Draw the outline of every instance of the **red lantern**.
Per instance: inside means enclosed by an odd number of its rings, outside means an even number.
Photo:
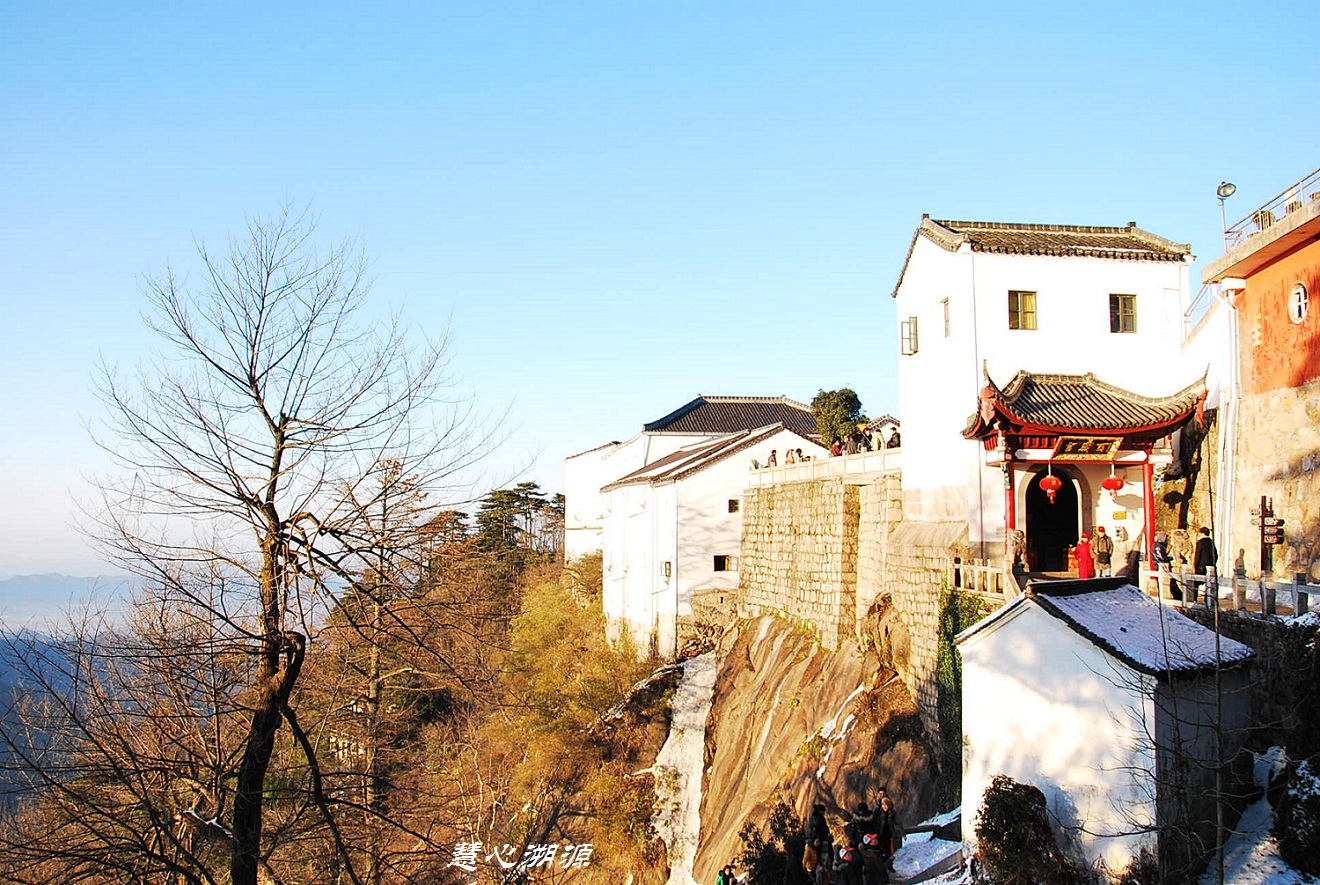
[[[1102,483],[1102,487],[1111,493],[1111,496],[1116,497],[1117,493],[1122,490],[1125,485],[1125,481],[1112,474],[1110,477],[1104,479]]]
[[[1051,504],[1055,503],[1056,495],[1058,491],[1062,488],[1062,481],[1051,474],[1040,479],[1040,488],[1045,491]]]

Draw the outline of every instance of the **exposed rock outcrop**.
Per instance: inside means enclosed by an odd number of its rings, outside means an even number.
[[[701,842],[695,867],[697,881],[712,881],[717,870],[740,851],[739,833],[746,820],[762,826],[777,799],[787,800],[804,819],[813,802],[825,803],[832,825],[863,800],[874,804],[877,787],[887,785],[906,822],[916,822],[937,809],[933,756],[908,689],[896,675],[887,648],[862,653],[854,644],[832,651],[822,648],[811,633],[782,618],[768,616],[741,623],[724,634],[718,650],[719,668],[706,739],[706,780],[703,792]]]

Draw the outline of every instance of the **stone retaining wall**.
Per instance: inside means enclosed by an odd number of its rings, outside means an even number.
[[[835,478],[791,483],[750,490],[743,501],[744,514],[739,613],[747,618],[777,611],[812,629],[826,649],[863,641],[868,618],[887,604],[897,613],[907,632],[907,655],[895,663],[918,705],[924,725],[932,736],[938,734],[936,668],[941,587],[954,556],[965,555],[967,534],[965,522],[903,522],[902,484],[897,474],[877,475],[870,485],[854,485]]]
[[[743,501],[743,530],[739,598],[739,614],[750,618],[776,611],[795,619],[812,631],[826,648],[837,649],[854,634],[854,607],[856,598],[859,500],[858,487],[835,478],[786,484],[749,490]]]

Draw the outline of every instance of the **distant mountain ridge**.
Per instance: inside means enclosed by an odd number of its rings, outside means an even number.
[[[106,575],[87,577],[79,577],[60,574],[17,575],[0,581],[0,625],[12,629],[58,617],[61,611],[93,599],[112,608],[117,608],[129,595],[133,580],[123,575]]]

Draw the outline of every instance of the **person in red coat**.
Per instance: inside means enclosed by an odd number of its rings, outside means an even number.
[[[1076,548],[1076,558],[1079,578],[1085,579],[1095,577],[1094,562],[1088,533],[1083,532]]]

